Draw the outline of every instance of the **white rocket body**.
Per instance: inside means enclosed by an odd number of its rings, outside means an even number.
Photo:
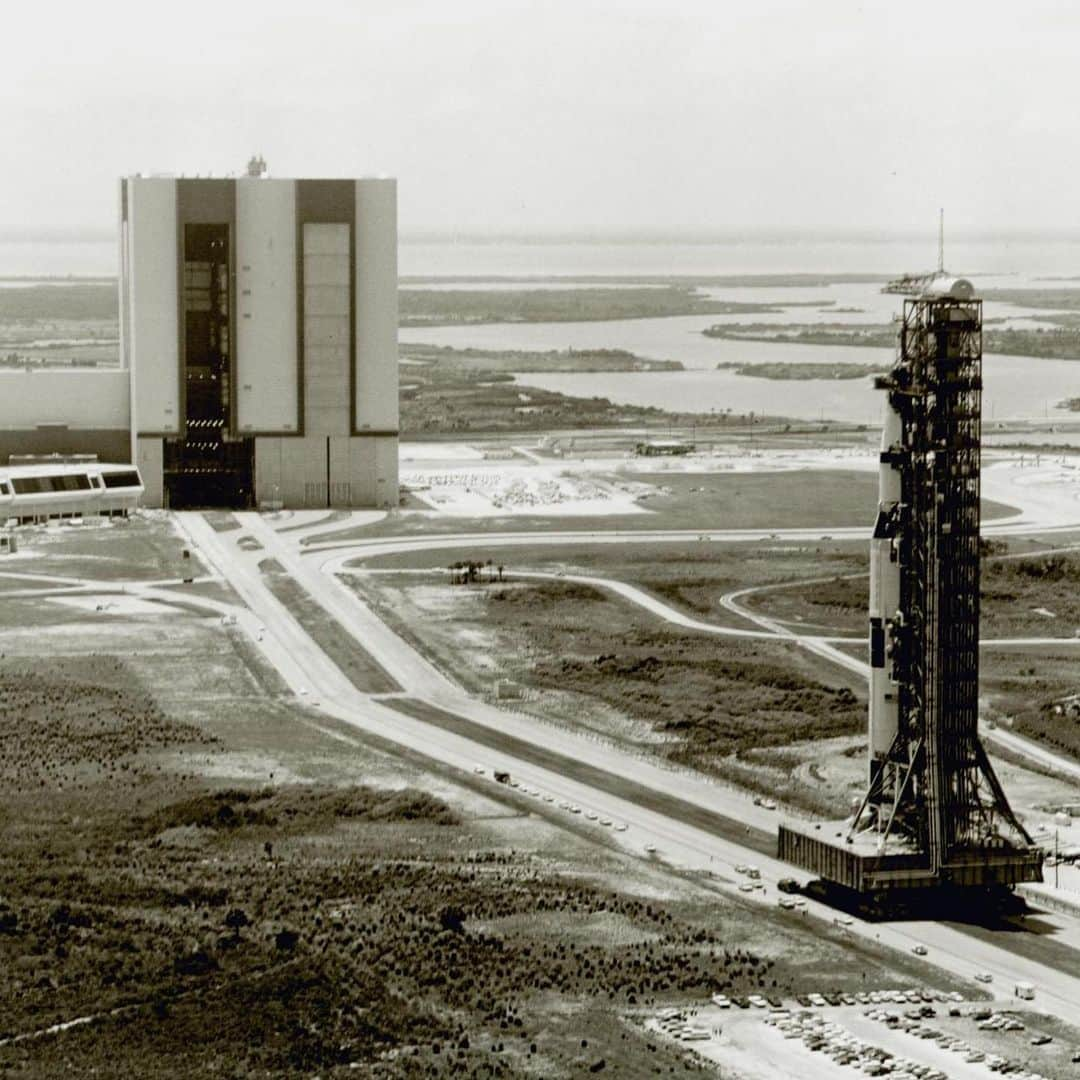
[[[900,463],[902,428],[899,415],[886,400],[879,472],[879,504],[870,551],[869,637],[871,666],[869,704],[869,741],[871,778],[875,775],[891,747],[897,733],[899,712],[898,685],[894,677],[893,648],[895,641],[900,600],[901,569],[898,557],[898,523],[897,508],[901,498],[901,470]]]

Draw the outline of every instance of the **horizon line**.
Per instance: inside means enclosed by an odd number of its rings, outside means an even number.
[[[631,243],[661,243],[667,241],[700,244],[746,240],[796,240],[893,242],[937,238],[937,225],[891,226],[735,224],[709,225],[538,225],[408,225],[399,227],[399,239],[405,243],[439,242],[443,243],[512,241],[543,244],[577,242]],[[119,237],[116,226],[77,224],[0,224],[0,242],[68,242],[83,243],[114,242]],[[1051,226],[987,226],[954,224],[949,228],[952,240],[1033,239],[1057,241],[1080,239],[1080,226],[1067,228]]]

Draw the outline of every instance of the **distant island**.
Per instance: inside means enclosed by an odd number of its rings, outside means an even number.
[[[890,371],[889,365],[849,363],[830,364],[826,363],[798,363],[770,362],[751,364],[736,362],[722,362],[717,365],[717,370],[733,370],[740,375],[777,380],[853,380]]]

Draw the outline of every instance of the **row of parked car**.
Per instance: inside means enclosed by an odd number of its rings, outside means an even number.
[[[804,1013],[799,1015],[777,1014],[766,1017],[766,1023],[771,1024],[787,1039],[801,1039],[808,1049],[825,1054],[838,1065],[849,1066],[869,1076],[889,1076],[891,1080],[949,1080],[946,1074],[931,1067],[894,1054],[853,1035],[839,1024],[811,1014]]]
[[[963,1002],[964,998],[959,992],[927,989],[910,988],[906,990],[900,989],[865,991],[853,993],[830,992],[826,993],[815,992],[794,995],[794,1000],[803,1008],[845,1005],[849,1006],[893,1003],[923,1005],[933,1003]],[[713,1004],[721,1008],[739,1007],[744,1008],[767,1008],[778,1010],[785,1008],[783,1000],[774,995],[753,994],[744,996],[715,993],[711,999]]]
[[[934,1042],[941,1048],[955,1053],[966,1063],[974,1064],[981,1063],[992,1072],[1013,1076],[1017,1080],[1047,1080],[1041,1074],[1032,1071],[1000,1055],[983,1051],[966,1040],[942,1031],[926,1021],[933,1018],[933,1011],[907,1011],[901,1016],[884,1009],[871,1009],[865,1014],[871,1019],[881,1021],[891,1028],[901,1030],[918,1038]],[[975,1009],[970,1015],[978,1021],[979,1028],[984,1030],[1024,1031],[1025,1026],[1018,1018],[986,1009]],[[1030,1039],[1032,1045],[1042,1045],[1052,1041],[1050,1036],[1038,1035]],[[951,1014],[959,1016],[959,1010],[951,1010]]]
[[[719,1030],[711,1031],[707,1028],[699,1024],[691,1023],[685,1010],[673,1008],[665,1008],[659,1014],[658,1023],[660,1030],[671,1037],[690,1042],[705,1041],[719,1034]]]

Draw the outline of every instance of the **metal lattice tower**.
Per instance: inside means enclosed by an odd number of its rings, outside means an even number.
[[[900,419],[902,436],[893,452],[901,477],[901,499],[893,524],[893,543],[900,568],[900,601],[891,660],[899,694],[898,730],[883,767],[877,772],[853,826],[901,836],[929,857],[931,873],[963,882],[965,865],[987,849],[1031,846],[1031,840],[1011,810],[978,737],[980,522],[981,310],[979,299],[933,298],[905,300],[897,365],[879,384]]]

